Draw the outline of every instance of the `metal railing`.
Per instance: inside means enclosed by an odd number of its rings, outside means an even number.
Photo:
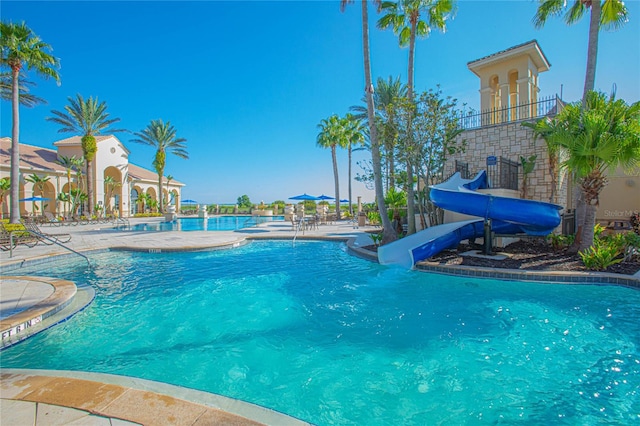
[[[487,165],[487,175],[490,188],[501,188],[505,189],[518,190],[518,172],[519,162],[513,161],[501,156],[497,160],[496,165]]]
[[[78,252],[71,248],[61,243],[54,238],[52,238],[42,233],[31,230],[25,230],[27,229],[18,231],[19,232],[27,232],[32,235],[39,239],[45,239],[77,255],[83,257],[87,262],[90,269],[92,266],[87,256],[83,254]],[[10,236],[10,259],[13,255],[13,250],[14,242],[13,238],[16,231],[9,232]]]
[[[560,110],[564,104],[558,96],[554,95],[535,102],[526,103],[494,109],[485,110],[478,112],[473,110],[460,113],[459,117],[458,128],[467,130],[506,123],[537,118],[549,115],[556,115]]]

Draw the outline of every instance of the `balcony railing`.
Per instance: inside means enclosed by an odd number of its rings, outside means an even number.
[[[558,96],[554,95],[532,103],[527,103],[495,109],[486,110],[479,112],[473,111],[462,112],[459,117],[459,128],[467,130],[473,129],[505,123],[537,118],[549,115],[556,115],[564,104]]]

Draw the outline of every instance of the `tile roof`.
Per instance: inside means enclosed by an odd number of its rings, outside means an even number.
[[[20,168],[39,170],[43,172],[54,173],[59,172],[66,173],[66,169],[61,165],[57,163],[57,150],[20,143]],[[128,172],[130,177],[135,179],[147,181],[157,182],[157,172],[129,163],[128,168]],[[10,158],[11,138],[4,137],[0,139],[0,166],[10,167]],[[57,146],[79,143],[80,138],[76,136],[53,143]],[[170,184],[180,186],[185,186],[185,184],[173,179]],[[99,136],[100,141],[110,138],[112,136]]]
[[[551,65],[546,56],[535,39],[528,41],[508,48],[466,63],[468,67],[471,68],[483,62],[487,62],[492,59],[496,59],[502,56],[508,56],[509,53],[528,47],[534,48],[540,53],[541,59],[548,69]]]

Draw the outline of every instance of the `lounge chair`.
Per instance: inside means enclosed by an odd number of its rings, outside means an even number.
[[[56,217],[50,212],[44,212],[44,221],[41,223],[57,226],[59,226],[63,224],[61,220],[60,220]]]
[[[56,242],[61,243],[65,243],[71,240],[71,235],[67,233],[60,233],[52,234],[43,232],[38,226],[35,222],[28,220],[23,220],[22,222],[27,231],[37,238],[39,242],[41,242],[47,245],[51,245]]]
[[[23,224],[8,224],[0,221],[0,249],[4,251],[9,251],[18,246],[19,245],[25,245],[29,247],[34,247],[39,241],[37,237],[36,237],[27,230]]]

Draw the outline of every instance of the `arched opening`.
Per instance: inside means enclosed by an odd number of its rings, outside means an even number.
[[[111,215],[119,217],[122,210],[122,173],[117,167],[109,166],[104,171],[104,211],[106,215]]]
[[[156,212],[158,207],[158,197],[155,188],[151,187],[149,187],[146,192],[148,196],[146,210],[149,212]]]
[[[132,215],[136,215],[142,209],[141,205],[141,201],[139,197],[140,191],[138,187],[135,187],[131,189],[130,200],[130,214]]]

